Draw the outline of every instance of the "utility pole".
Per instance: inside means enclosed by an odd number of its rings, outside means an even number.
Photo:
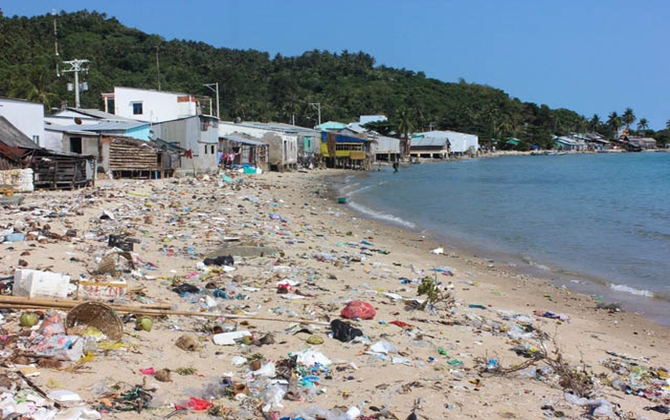
[[[79,76],[79,72],[87,72],[89,68],[83,68],[82,66],[90,62],[86,59],[75,59],[68,61],[64,61],[64,64],[70,65],[70,68],[63,70],[63,73],[73,72],[75,79],[74,87],[75,97],[75,107],[80,109],[80,98],[79,91],[80,93]]]
[[[158,91],[161,91],[160,69],[159,59],[158,46],[156,46],[155,53],[156,57],[157,75],[158,87]]]
[[[217,118],[221,119],[220,118],[219,107],[219,86],[218,82],[214,82],[216,83],[203,84],[205,85],[202,85],[208,88],[216,93],[216,104]],[[211,112],[211,105],[210,107],[210,114]],[[215,88],[213,87],[211,86],[215,86]]]
[[[308,105],[313,107],[313,108],[317,109],[318,113],[318,125],[321,125],[321,104],[319,103],[308,103]]]
[[[59,55],[58,46],[57,21],[56,16],[56,10],[54,9],[53,8],[51,13],[53,17],[54,39],[55,58],[54,58],[56,69],[56,73],[57,77],[60,77],[59,64],[60,59]]]

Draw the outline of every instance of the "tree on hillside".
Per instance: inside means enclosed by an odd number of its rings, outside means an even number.
[[[626,108],[623,115],[622,114],[621,121],[627,126],[625,127],[629,130],[630,129],[630,125],[634,123],[637,119],[632,109],[630,108]]]
[[[401,153],[403,158],[406,159],[410,156],[410,140],[409,138],[413,129],[410,112],[404,107],[399,110],[398,116],[397,127],[398,134],[402,136],[401,147]]]
[[[641,118],[638,122],[637,127],[638,131],[643,131],[648,130],[649,126],[648,127],[648,122],[646,118]]]
[[[589,123],[589,129],[594,132],[597,132],[599,127],[602,122],[597,114],[594,114],[590,120]]]
[[[621,119],[618,114],[617,112],[613,111],[613,112],[609,114],[607,122],[607,124],[611,130],[612,131],[611,136],[613,138],[618,138],[618,132],[619,130],[622,125]]]
[[[379,134],[383,136],[387,136],[394,130],[392,125],[389,121],[385,120],[383,121],[373,121],[362,125],[363,128],[374,131]]]
[[[513,136],[523,141],[523,147],[534,143],[546,148],[553,145],[552,135],[584,129],[585,119],[573,111],[522,101],[494,87],[461,81],[450,83],[427,77],[424,73],[378,65],[372,56],[362,52],[333,53],[319,50],[308,51],[299,56],[287,57],[277,54],[274,58],[262,51],[218,48],[199,41],[170,40],[126,27],[116,19],[96,12],[81,12],[58,14],[58,43],[61,57],[86,57],[92,63],[85,79],[90,88],[81,99],[84,108],[100,108],[102,92],[112,92],[115,86],[172,91],[190,93],[203,92],[203,84],[219,82],[221,118],[234,120],[294,122],[302,126],[316,126],[318,116],[317,111],[305,104],[318,102],[326,120],[350,121],[368,113],[381,113],[392,116],[392,128],[403,141],[403,156],[409,155],[411,132],[437,128],[475,134],[484,142]],[[72,74],[56,78],[53,37],[53,16],[7,17],[0,15],[0,95],[44,102],[48,110],[72,99],[74,95],[66,89],[73,80]],[[593,130],[606,134],[622,125],[618,114],[614,126],[608,126],[599,117],[590,121]]]
[[[666,126],[666,130],[670,130],[670,118],[668,121],[667,119]]]

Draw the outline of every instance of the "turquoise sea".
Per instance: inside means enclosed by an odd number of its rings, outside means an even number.
[[[613,153],[609,154],[574,154],[554,156],[510,156],[402,166],[397,174],[389,167],[350,176],[340,187],[340,194],[346,196],[348,205],[358,212],[426,234],[445,244],[494,261],[497,265],[548,278],[581,292],[593,295],[607,303],[616,303],[626,310],[635,311],[666,325],[670,325],[670,153]]]

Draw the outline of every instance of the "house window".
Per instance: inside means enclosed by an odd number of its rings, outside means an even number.
[[[34,135],[33,134],[32,139],[36,145],[37,144],[39,147],[39,135]]]
[[[112,97],[107,97],[106,99],[105,97],[106,106],[105,104],[106,112],[107,112],[111,114],[115,114],[115,99]]]
[[[143,113],[143,106],[142,102],[134,102],[133,104],[132,102],[133,115],[142,115]]]
[[[211,154],[215,154],[215,147],[213,144],[211,147]]]
[[[82,152],[82,139],[79,137],[74,137],[70,138],[70,152],[75,153],[81,154]]]

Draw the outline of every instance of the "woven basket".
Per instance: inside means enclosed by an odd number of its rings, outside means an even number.
[[[115,313],[112,308],[104,304],[97,302],[86,302],[76,306],[69,311],[66,320],[66,326],[67,330],[83,327],[92,327],[96,328],[106,335],[110,340],[119,341],[123,338],[123,324],[121,320]]]

